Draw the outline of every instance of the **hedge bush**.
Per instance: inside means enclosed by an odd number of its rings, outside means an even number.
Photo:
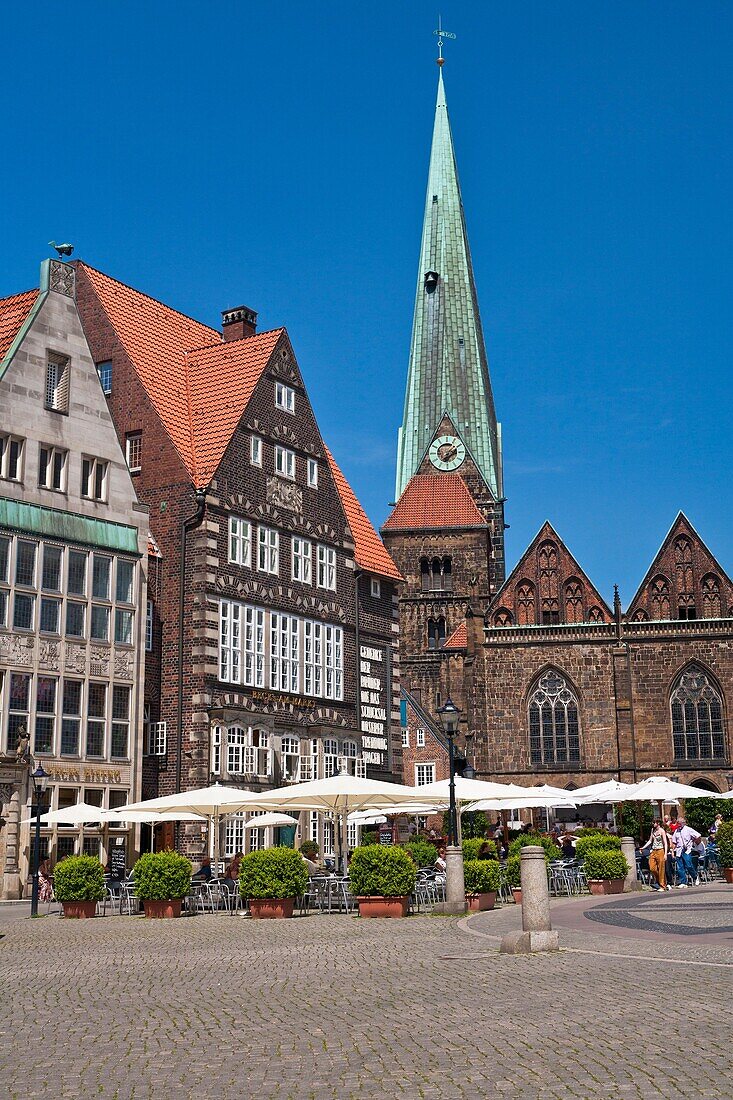
[[[415,864],[417,868],[433,868],[437,857],[437,849],[434,845],[423,839],[417,838],[402,845],[403,849],[408,853]]]
[[[598,833],[596,834],[591,834],[578,838],[575,849],[577,859],[584,859],[591,850],[621,850],[621,841],[619,837],[606,833]]]
[[[379,845],[379,834],[378,830],[363,830],[361,836],[361,846]]]
[[[136,893],[142,900],[177,900],[187,895],[190,889],[192,870],[192,864],[187,858],[174,851],[167,850],[162,852],[144,854],[138,860],[133,869]]]
[[[494,892],[499,889],[500,879],[500,869],[498,861],[487,859],[477,860],[469,860],[464,863],[464,872],[465,892],[469,894]]]
[[[104,869],[100,861],[95,857],[84,855],[66,857],[56,865],[54,872],[54,893],[57,900],[61,902],[84,901],[102,901],[105,896],[105,886]]]
[[[394,846],[368,846],[355,848],[349,866],[351,893],[356,896],[374,896],[397,897],[409,895],[414,888],[416,877],[416,869],[412,859],[404,849]]]
[[[521,833],[509,844],[509,855],[519,855],[523,847],[531,845],[537,845],[542,846],[545,850],[546,860],[555,860],[561,858],[561,851],[554,843],[551,838],[535,833]]]
[[[279,847],[265,850],[252,852],[241,860],[239,874],[240,893],[244,899],[274,899],[293,898],[303,895],[308,883],[308,872],[300,854],[292,849]]]
[[[496,844],[493,840],[482,838],[476,838],[474,839],[464,839],[462,842],[463,855],[464,861],[480,859],[483,860],[494,860],[498,859],[498,852]],[[480,854],[483,847],[484,853]]]
[[[588,880],[601,879],[620,879],[625,878],[629,871],[629,865],[621,851],[616,849],[595,847],[589,850],[584,860],[584,870]]]
[[[303,857],[312,861],[317,860],[319,853],[319,847],[318,843],[312,840],[304,840],[299,849]]]
[[[507,883],[510,887],[517,888],[521,887],[521,854],[513,854],[508,857],[506,865],[505,874]]]
[[[721,867],[733,867],[733,822],[724,822],[718,828],[716,835],[716,839]]]

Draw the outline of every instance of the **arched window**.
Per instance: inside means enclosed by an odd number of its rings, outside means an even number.
[[[530,581],[523,581],[518,585],[517,592],[517,613],[519,625],[532,625],[536,624],[535,593],[534,587]]]
[[[640,622],[645,622],[649,620],[649,616],[647,612],[642,608],[640,608],[635,611],[633,618],[633,621]]]
[[[583,585],[578,579],[572,578],[565,583],[565,622],[570,623],[579,623],[583,621]]]
[[[430,558],[424,557],[420,558],[421,587],[422,591],[452,591],[453,587],[452,566],[452,558],[448,556]]]
[[[588,614],[588,621],[591,623],[603,623],[605,620],[602,610],[597,606],[590,607]]]
[[[421,587],[424,592],[430,591],[431,583],[431,570],[429,561],[426,557],[420,558]]]
[[[721,607],[720,584],[719,578],[714,574],[707,574],[702,580],[703,618],[719,618],[721,615]]]
[[[678,761],[722,759],[725,754],[725,739],[722,702],[720,695],[708,676],[698,666],[691,666],[679,676],[671,696],[671,712],[674,758]]]
[[[511,612],[506,608],[502,607],[497,610],[494,616],[494,626],[509,626],[513,625],[513,618]]]
[[[649,591],[652,619],[657,620],[666,620],[670,618],[670,598],[669,583],[666,577],[660,575],[654,578],[649,587]]]
[[[444,616],[428,619],[428,649],[434,649],[441,648],[445,640],[446,634],[446,625]]]
[[[563,677],[552,669],[541,676],[530,696],[528,712],[529,724],[530,757],[533,764],[558,764],[580,762],[578,710],[577,699]]]

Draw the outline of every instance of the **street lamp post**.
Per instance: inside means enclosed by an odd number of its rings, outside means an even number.
[[[458,835],[455,786],[454,741],[459,725],[460,711],[449,696],[442,707],[438,708],[437,712],[448,740],[449,756],[449,841],[446,852],[446,901],[442,911],[449,913],[465,913],[466,909],[463,858],[462,849],[457,840]]]
[[[729,790],[733,790],[733,773],[729,773],[726,777],[727,782]]]
[[[32,811],[35,815],[34,834],[31,909],[31,917],[38,916],[39,875],[40,855],[40,830],[41,826],[40,817],[43,809],[41,799],[46,787],[48,776],[42,765],[38,765],[30,774],[33,786],[33,802]]]

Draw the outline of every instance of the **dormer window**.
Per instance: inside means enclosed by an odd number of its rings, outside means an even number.
[[[50,410],[64,413],[68,413],[69,405],[69,385],[70,365],[68,357],[49,352],[47,360],[45,399],[45,407]]]
[[[277,407],[292,414],[295,412],[295,391],[291,388],[280,382],[275,382],[275,403]]]

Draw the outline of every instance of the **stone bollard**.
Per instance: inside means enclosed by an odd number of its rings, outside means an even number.
[[[550,901],[544,849],[540,846],[525,846],[521,852],[522,924],[522,930],[509,933],[503,937],[500,949],[502,953],[524,953],[559,950],[559,940],[558,933],[552,930],[550,915]]]
[[[467,909],[465,895],[463,853],[461,845],[449,845],[446,849],[446,901],[435,905],[433,911],[445,915],[464,915]]]
[[[634,839],[626,836],[621,838],[621,851],[628,863],[630,870],[624,881],[624,892],[631,892],[643,890],[643,885],[638,879],[636,865],[636,855]]]

